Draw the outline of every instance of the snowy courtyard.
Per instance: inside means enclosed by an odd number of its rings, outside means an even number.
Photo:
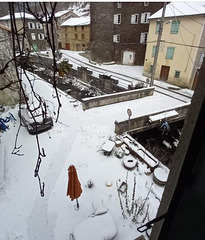
[[[38,150],[35,136],[29,134],[25,127],[21,127],[16,144],[16,154],[11,154],[15,145],[15,139],[19,125],[18,107],[8,108],[0,117],[7,117],[10,111],[16,119],[16,122],[8,122],[9,130],[1,134],[0,155],[1,170],[0,195],[0,204],[1,214],[0,218],[1,228],[0,239],[45,239],[49,240],[56,239],[68,239],[76,226],[87,219],[94,213],[93,205],[103,204],[110,214],[117,228],[117,234],[114,239],[124,240],[122,239],[132,240],[141,235],[137,230],[138,227],[155,217],[164,188],[153,182],[153,174],[147,174],[149,170],[146,164],[138,161],[138,165],[134,170],[130,171],[123,166],[123,158],[118,158],[115,154],[116,146],[110,156],[104,156],[101,147],[107,139],[115,140],[116,136],[114,132],[114,121],[126,114],[127,107],[136,105],[135,101],[126,102],[83,111],[81,104],[68,95],[60,91],[60,99],[62,106],[59,119],[50,131],[39,134],[40,148],[44,148],[46,157],[43,157],[39,170],[40,181],[45,183],[45,196],[41,198],[38,179],[33,176],[38,154]],[[80,208],[76,210],[76,201],[71,201],[69,196],[66,196],[68,181],[68,167],[73,164],[76,168],[83,192],[79,199]],[[57,108],[57,102],[52,86],[42,80],[38,79],[34,83],[35,90],[46,100],[55,121]],[[127,193],[118,194],[117,189],[123,181],[127,183]],[[142,105],[150,102],[159,95],[146,98],[137,100]],[[87,187],[90,179],[93,183],[93,188]],[[90,226],[86,231],[95,231],[95,227]]]

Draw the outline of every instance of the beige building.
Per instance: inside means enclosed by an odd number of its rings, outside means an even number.
[[[159,50],[157,64],[156,66],[155,79],[161,80],[182,87],[187,87],[194,90],[198,77],[198,72],[201,66],[205,52],[205,2],[172,2],[166,6],[165,19],[164,17],[163,30]],[[160,25],[159,20],[162,15],[162,9],[161,9],[149,18],[150,22],[147,42],[147,46],[144,64],[144,75],[150,78],[153,66],[154,57],[156,50],[157,39]]]
[[[62,48],[65,49],[75,51],[81,51],[89,49],[90,45],[90,17],[80,17],[78,18],[71,18],[61,24],[61,32]]]
[[[56,31],[58,39],[58,46],[61,50],[62,46],[62,42],[60,30],[60,25],[67,20],[71,18],[80,17],[72,11],[70,10],[63,10],[65,11],[60,11],[55,13],[56,25]]]

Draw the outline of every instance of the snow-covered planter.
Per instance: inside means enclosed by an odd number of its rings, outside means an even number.
[[[167,169],[164,168],[158,167],[154,170],[153,175],[153,180],[157,183],[161,185],[165,185],[167,181],[169,173],[169,169],[165,168]]]
[[[129,157],[124,158],[123,161],[123,165],[126,169],[130,170],[133,170],[137,165],[137,159],[134,158],[129,156]]]

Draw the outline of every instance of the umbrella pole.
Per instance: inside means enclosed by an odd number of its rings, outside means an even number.
[[[76,199],[77,205],[77,209],[79,209],[79,203],[77,197]]]

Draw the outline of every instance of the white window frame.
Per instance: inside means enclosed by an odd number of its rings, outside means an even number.
[[[146,13],[142,13],[141,16],[141,23],[149,23],[149,22],[148,18],[150,17],[150,12],[144,12]]]
[[[202,65],[204,57],[205,57],[205,52],[201,52],[200,60],[199,61],[199,65]]]
[[[120,42],[120,35],[118,34],[114,35],[113,36],[113,42],[118,43]]]
[[[121,24],[121,14],[114,14],[114,24]]]
[[[43,25],[42,24],[37,22],[36,25],[36,29],[43,29]]]
[[[40,40],[44,40],[45,38],[44,34],[43,33],[39,33],[38,36],[39,41]],[[42,36],[42,37],[41,38],[41,36]]]
[[[139,16],[139,14],[132,14],[131,17],[131,24],[138,24]],[[137,16],[137,20],[136,18]]]
[[[122,3],[121,2],[117,2],[117,8],[122,8]]]
[[[143,44],[147,44],[148,32],[143,32],[145,33],[141,33],[140,38],[140,43]]]
[[[35,23],[34,22],[28,22],[28,27],[29,29],[35,29]],[[30,25],[32,25],[30,26]],[[32,27],[31,27],[32,26]]]
[[[31,38],[32,40],[36,40],[36,36],[35,33],[31,33]]]

